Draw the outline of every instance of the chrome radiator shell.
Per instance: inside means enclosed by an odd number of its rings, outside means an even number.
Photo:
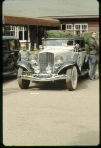
[[[53,72],[54,60],[54,54],[49,52],[41,52],[43,53],[39,53],[39,59],[40,71],[41,73],[45,73],[46,69],[46,68],[48,65],[52,68],[52,72]]]

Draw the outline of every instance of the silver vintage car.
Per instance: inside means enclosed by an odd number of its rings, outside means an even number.
[[[43,46],[38,54],[34,54],[30,56],[30,60],[28,62],[26,61],[19,61],[18,64],[18,83],[20,88],[22,89],[26,89],[29,87],[30,83],[30,81],[35,82],[47,82],[51,81],[52,82],[61,80],[65,80],[66,86],[68,90],[74,90],[77,88],[78,78],[79,75],[89,75],[89,63],[86,54],[85,46],[85,42],[83,38],[81,37],[63,37],[59,38],[49,38],[45,39],[44,44],[44,46]]]

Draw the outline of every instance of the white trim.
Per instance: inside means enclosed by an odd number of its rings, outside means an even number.
[[[63,30],[66,30],[66,24],[61,24],[61,31],[62,29],[63,31],[62,26],[65,25],[65,29]]]
[[[26,26],[17,26],[18,30],[17,28],[18,34],[18,39],[19,37],[19,31],[20,31],[22,31],[22,40],[19,39],[21,43],[22,42],[30,42],[29,33],[29,25],[28,28],[28,40],[23,40],[24,38],[24,31],[27,31],[23,28]],[[19,29],[19,27],[22,27],[22,29],[20,30]]]
[[[60,28],[62,31],[62,25],[61,23]]]
[[[67,24],[66,23],[65,29],[68,30],[73,30],[73,24]],[[71,27],[71,29],[67,29],[67,26],[70,25]]]
[[[25,42],[30,43],[30,41],[26,40],[18,40],[21,42]]]

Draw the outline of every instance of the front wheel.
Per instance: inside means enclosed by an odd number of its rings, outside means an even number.
[[[31,80],[24,80],[19,77],[20,76],[22,75],[23,70],[24,69],[19,67],[18,72],[18,83],[20,88],[23,89],[27,89],[29,87],[30,81]]]
[[[74,66],[71,68],[67,69],[66,75],[67,73],[66,83],[67,89],[71,91],[71,90],[75,90],[77,86],[78,76],[77,68]]]

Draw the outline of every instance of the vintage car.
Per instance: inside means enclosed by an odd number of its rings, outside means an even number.
[[[28,62],[24,61],[19,61],[18,66],[19,67],[18,72],[18,84],[21,89],[25,89],[29,87],[30,83],[30,81],[35,82],[47,82],[51,81],[52,82],[61,80],[65,80],[66,86],[68,90],[75,90],[77,86],[78,80],[78,76],[81,75],[85,76],[89,75],[89,63],[87,57],[86,59],[85,43],[84,39],[81,37],[65,37],[61,38],[49,38],[45,39],[44,44],[43,50],[42,48],[38,54],[34,54],[30,56],[30,60]]]
[[[2,37],[3,45],[2,43],[3,57],[3,76],[5,76],[16,73],[17,75],[17,67],[18,53],[20,48],[20,44],[18,39],[16,37],[12,36],[4,36]]]

